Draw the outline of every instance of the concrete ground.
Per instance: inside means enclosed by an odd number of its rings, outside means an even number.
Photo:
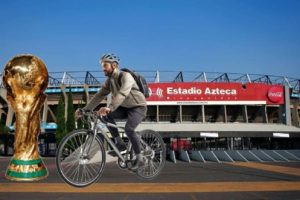
[[[300,162],[244,163],[205,163],[195,162],[189,163],[179,162],[176,164],[168,162],[159,177],[150,181],[141,180],[134,174],[127,171],[120,170],[114,161],[107,164],[103,176],[97,182],[85,188],[75,188],[64,183],[57,173],[54,158],[45,158],[43,159],[50,173],[48,178],[37,182],[14,182],[5,179],[4,175],[10,158],[0,158],[0,200],[17,199],[70,199],[74,200],[85,199],[100,199],[111,200],[115,199],[122,200],[132,199],[136,200],[141,199],[145,200],[152,199],[158,200],[169,199],[176,200],[189,199],[193,200],[200,199],[241,199],[245,200],[250,199],[300,199]]]

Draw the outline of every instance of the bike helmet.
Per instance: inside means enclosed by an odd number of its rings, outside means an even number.
[[[114,54],[110,53],[106,53],[108,54],[105,54],[101,57],[100,62],[106,62],[104,61],[113,62],[117,62],[119,65],[120,60],[119,57]]]

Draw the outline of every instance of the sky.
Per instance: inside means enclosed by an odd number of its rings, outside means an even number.
[[[99,57],[105,53],[110,52],[117,54],[121,59],[121,65],[137,70],[184,71],[231,72],[241,73],[268,74],[300,78],[300,0],[129,0],[42,0],[0,0],[0,64],[3,69],[8,60],[18,54],[29,53],[40,57],[46,64],[49,72],[64,71],[88,71],[99,70]]]

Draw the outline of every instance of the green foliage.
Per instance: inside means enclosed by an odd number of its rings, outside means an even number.
[[[83,127],[83,123],[81,119],[78,119],[77,122],[77,129],[82,129]],[[83,101],[80,101],[79,106],[78,108],[82,108],[83,107],[82,102]]]
[[[75,111],[73,103],[73,99],[71,91],[69,91],[68,94],[67,114],[67,119],[65,119],[65,101],[63,93],[61,93],[60,99],[57,108],[57,119],[56,123],[57,123],[56,137],[57,145],[67,133],[72,131],[76,128],[75,123]],[[84,125],[81,119],[80,118],[77,122],[78,129],[80,129],[86,127],[85,123]]]
[[[77,120],[77,129],[87,129],[88,127],[88,123],[87,125],[86,120],[83,121],[81,118]],[[85,106],[81,103],[83,102],[80,102],[79,107],[79,108],[83,108]]]
[[[57,122],[56,137],[56,143],[59,144],[59,143],[64,136],[65,136],[67,132],[66,130],[65,115],[65,106],[63,93],[61,93],[58,105],[57,104],[57,109],[56,116],[57,114],[57,119],[56,124]]]
[[[9,129],[6,125],[5,127],[5,123],[4,125],[0,120],[0,135],[8,135],[9,133]],[[5,143],[5,141],[0,140],[0,144],[1,144]]]
[[[77,129],[82,129],[84,126],[82,119],[78,119],[77,122]]]
[[[68,100],[67,111],[67,115],[66,128],[67,132],[70,132],[74,130],[75,128],[75,113],[74,108],[72,94],[70,90],[68,93]]]
[[[9,134],[10,129],[3,123],[2,122],[1,120],[0,123],[0,134]]]

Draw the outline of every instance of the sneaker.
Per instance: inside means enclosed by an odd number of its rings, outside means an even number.
[[[120,143],[119,141],[117,144],[116,142],[116,146],[122,155],[123,154],[126,152],[127,148],[125,143],[123,142]],[[117,157],[117,153],[113,150],[109,150],[111,151],[108,151],[108,154],[114,157]]]

